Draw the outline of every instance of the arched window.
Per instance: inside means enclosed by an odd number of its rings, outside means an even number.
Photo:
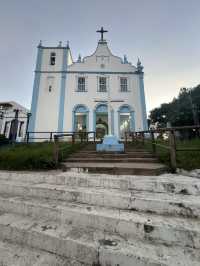
[[[55,65],[56,61],[56,53],[55,52],[51,52],[50,57],[50,65]]]
[[[124,138],[125,136],[125,132],[128,132],[134,130],[134,111],[128,105],[124,105],[120,107],[118,113],[119,111],[119,128],[120,138]]]
[[[87,131],[88,129],[88,112],[89,112],[86,106],[82,105],[79,105],[75,107],[73,111],[73,115],[74,125],[73,124],[74,131]]]
[[[96,113],[107,113],[108,111],[108,109],[107,104],[99,104],[96,108]]]

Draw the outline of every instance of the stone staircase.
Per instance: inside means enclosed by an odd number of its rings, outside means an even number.
[[[22,266],[28,265],[41,266],[47,265],[54,266],[156,266],[200,266],[200,180],[195,178],[167,174],[159,176],[124,176],[91,174],[71,172],[64,172],[28,173],[0,172],[0,265],[11,266],[11,265]]]
[[[63,164],[63,168],[67,170],[75,170],[75,169],[79,172],[102,173],[111,174],[123,174],[146,175],[158,175],[167,171],[167,167],[159,162],[157,158],[150,153],[143,149],[137,149],[131,146],[125,146],[125,153],[115,153],[95,152],[95,144],[90,144],[81,150],[71,155]]]

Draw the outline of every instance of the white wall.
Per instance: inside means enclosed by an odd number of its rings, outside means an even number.
[[[49,73],[45,73],[41,75],[40,86],[40,88],[38,98],[37,109],[35,127],[35,131],[57,131],[58,126],[58,122],[59,104],[60,99],[61,77],[62,73],[53,73],[55,74]],[[54,78],[53,79],[51,92],[49,92],[48,83],[48,78],[50,77]]]
[[[35,129],[34,131],[57,131],[58,127],[59,104],[60,100],[61,79],[62,73],[61,73],[63,65],[63,58],[64,48],[43,48],[42,62],[41,69],[44,73],[41,74],[39,91],[36,116]],[[56,52],[56,62],[54,66],[50,65],[50,55],[52,52]],[[50,93],[49,89],[49,85],[53,86]]]
[[[77,92],[76,89],[77,86],[75,74],[68,74],[66,88],[65,106],[64,119],[64,129],[69,132],[72,128],[72,110],[77,104],[81,104],[86,105],[90,112],[92,113],[98,103],[94,101],[99,100],[107,100],[108,94],[107,92],[97,92],[97,79],[98,75],[94,74],[87,74],[87,92]],[[121,92],[119,89],[119,81],[120,83],[119,77],[123,75],[113,74],[115,75],[109,75],[109,85],[111,98],[112,100],[123,101],[121,102],[115,102],[111,103],[112,107],[116,113],[120,107],[125,104],[129,105],[135,112],[136,130],[142,129],[142,119],[140,99],[138,79],[138,75],[124,75],[130,80],[129,85],[129,92]],[[92,115],[90,114],[90,122],[93,123]],[[117,124],[117,119],[115,115],[115,120],[116,120],[114,124]],[[90,129],[94,127],[91,124]]]
[[[72,131],[73,127],[72,122],[72,111],[74,107],[79,104],[85,105],[89,110],[89,130],[93,130],[93,111],[98,103],[95,101],[102,100],[107,100],[108,94],[104,92],[98,92],[98,77],[103,75],[107,78],[112,100],[123,101],[111,103],[114,111],[114,123],[115,133],[117,136],[119,132],[118,119],[118,112],[119,107],[125,104],[129,105],[135,112],[135,130],[143,130],[142,111],[140,92],[139,75],[135,73],[137,68],[129,63],[123,63],[122,59],[111,54],[106,42],[102,43],[100,41],[94,54],[88,57],[85,57],[82,62],[78,63],[78,62],[71,64],[68,68],[65,91],[64,117],[63,130],[66,131]],[[58,48],[45,48],[43,51],[42,66],[41,68],[43,72],[41,76],[39,94],[37,108],[35,131],[57,131],[58,127],[59,106],[60,100],[61,79],[62,75],[61,71],[63,64],[63,53],[64,49]],[[86,77],[86,88],[87,92],[77,92],[77,80],[80,75]],[[128,77],[128,92],[120,92],[120,77]],[[56,53],[56,64],[52,67],[49,63],[51,51]],[[52,82],[52,92],[48,92],[48,86]]]

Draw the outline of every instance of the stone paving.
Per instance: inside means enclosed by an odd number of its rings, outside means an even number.
[[[56,266],[143,266],[156,266],[160,265],[173,266],[200,266],[200,178],[178,174],[167,174],[156,176],[112,175],[54,171],[46,172],[12,172],[0,171],[0,266],[26,266],[30,265],[39,266],[45,265]]]

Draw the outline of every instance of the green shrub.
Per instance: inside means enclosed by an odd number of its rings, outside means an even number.
[[[179,149],[199,149],[199,151],[177,151],[176,154],[177,164],[177,168],[181,168],[186,170],[190,170],[200,168],[200,139],[193,139],[189,140],[181,141],[176,141],[176,148]],[[161,146],[157,145],[159,146],[156,146],[156,154],[160,161],[165,164],[169,166],[170,166],[170,154],[169,149],[166,149]],[[156,140],[157,144],[169,146],[169,144],[167,140]],[[148,150],[152,151],[152,145],[150,141],[145,143],[145,146]]]
[[[15,170],[44,170],[55,169],[56,167],[53,157],[53,143],[33,143],[31,144],[19,144],[11,145],[5,148],[1,148],[0,153],[0,169]],[[66,143],[60,143],[59,145],[62,151],[60,152],[59,163],[76,150],[80,148],[80,144],[73,145]]]
[[[6,135],[0,134],[0,146],[4,145],[9,143],[9,140],[4,136]]]

